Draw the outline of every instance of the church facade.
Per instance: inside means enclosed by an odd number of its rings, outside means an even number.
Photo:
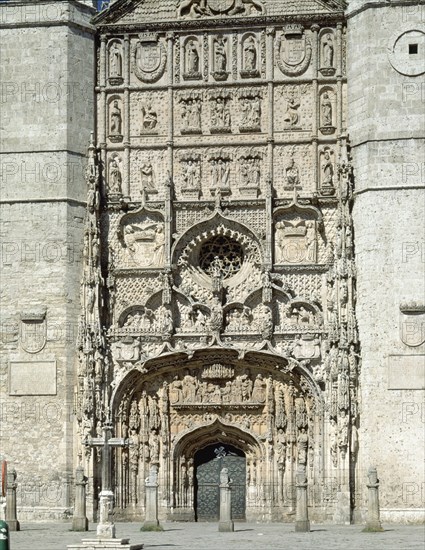
[[[67,93],[59,113],[68,124],[61,147],[56,133],[52,154],[47,140],[34,155],[43,160],[38,192],[43,199],[35,202],[33,185],[13,190],[12,156],[18,164],[27,153],[10,139],[7,204],[10,226],[24,215],[29,227],[53,236],[37,217],[54,215],[64,242],[78,242],[74,258],[36,267],[41,278],[47,269],[68,286],[54,297],[54,283],[23,294],[18,308],[8,304],[4,398],[7,421],[4,456],[22,476],[21,513],[62,516],[72,509],[72,473],[80,463],[89,477],[89,508],[95,516],[101,477],[100,453],[88,444],[108,423],[129,445],[114,450],[113,473],[116,517],[140,521],[144,514],[144,480],[153,472],[158,476],[160,517],[173,520],[200,521],[217,520],[219,471],[226,466],[233,481],[233,517],[240,520],[294,521],[296,475],[305,475],[309,489],[310,518],[314,521],[344,523],[361,520],[365,512],[367,471],[372,464],[383,478],[383,519],[417,522],[423,509],[423,473],[419,435],[423,427],[424,304],[420,278],[422,241],[392,235],[394,219],[420,233],[421,192],[419,101],[421,73],[413,47],[424,53],[420,3],[387,7],[334,1],[288,2],[246,0],[118,1],[93,18],[90,2],[67,2],[70,11],[55,14],[57,41],[67,38],[61,53],[76,61],[75,70],[94,93],[94,102]],[[27,488],[34,467],[23,455],[26,435],[15,426],[17,413],[27,424],[29,409],[35,412],[31,444],[40,458],[40,483],[45,491]],[[60,200],[44,170],[52,155],[78,158],[78,185],[66,170]],[[360,51],[374,43],[368,34],[377,15],[386,16],[382,31],[394,47],[385,55]],[[397,126],[397,99],[386,108],[371,97],[378,92],[384,101],[397,80],[411,126],[404,131]],[[50,322],[66,317],[76,329],[69,338],[54,338]],[[7,30],[43,33],[42,26],[17,24],[18,11]],[[10,241],[7,266],[16,277],[21,268]],[[9,86],[7,100],[22,102],[22,93]],[[50,18],[52,3],[39,2],[40,14]],[[392,247],[390,271],[383,274],[387,247]],[[42,441],[55,448],[43,467],[45,452]],[[56,502],[50,503],[47,487],[55,487]],[[400,31],[396,25],[401,14],[407,20]],[[413,214],[407,223],[399,219],[403,212]],[[11,281],[9,297],[20,287]],[[381,174],[390,164],[396,172]],[[84,149],[92,132],[86,160]]]

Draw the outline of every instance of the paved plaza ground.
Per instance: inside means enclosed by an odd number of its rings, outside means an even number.
[[[217,523],[163,523],[164,532],[140,532],[140,523],[117,523],[117,537],[130,537],[131,543],[144,543],[145,550],[274,550],[369,550],[413,550],[425,548],[425,526],[385,525],[383,533],[362,533],[362,525],[341,526],[329,525],[312,525],[310,533],[294,533],[294,524],[235,523],[235,533],[218,533]],[[68,544],[79,542],[83,538],[95,538],[95,526],[93,525],[88,533],[78,533],[70,531],[70,524],[24,523],[20,532],[11,533],[11,541],[10,550],[65,550]]]

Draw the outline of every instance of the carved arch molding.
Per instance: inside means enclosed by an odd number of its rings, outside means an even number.
[[[213,443],[231,445],[241,450],[246,456],[247,509],[291,505],[286,488],[292,483],[297,467],[307,468],[320,478],[320,450],[323,446],[322,438],[322,406],[320,394],[313,380],[303,370],[283,358],[250,353],[243,358],[232,350],[197,350],[190,359],[176,355],[151,362],[143,373],[134,370],[129,372],[115,392],[112,407],[116,423],[116,433],[130,439],[130,447],[117,452],[115,470],[118,500],[121,508],[133,507],[144,508],[144,481],[153,467],[158,473],[160,497],[175,517],[192,518],[194,513],[195,490],[194,469],[196,452]],[[271,501],[264,501],[264,494],[273,487]]]

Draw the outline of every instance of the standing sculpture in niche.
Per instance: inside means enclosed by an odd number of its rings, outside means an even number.
[[[242,48],[242,67],[240,72],[241,78],[255,78],[260,76],[260,73],[258,69],[258,51],[256,39],[252,36],[250,36],[244,40]]]
[[[123,138],[122,133],[122,118],[121,111],[118,100],[114,100],[112,106],[110,113],[110,137],[111,141],[115,142],[122,141]]]
[[[332,100],[329,93],[327,91],[322,94],[320,102],[320,120],[321,124],[320,131],[325,135],[334,133],[335,129],[333,125],[333,109]]]
[[[117,42],[114,42],[110,48],[109,59],[109,78],[112,84],[117,83],[115,84],[120,84],[122,81],[122,58],[121,51],[120,47]]]
[[[226,80],[228,76],[227,66],[228,62],[227,55],[227,39],[221,36],[216,36],[213,43],[213,48],[214,70],[212,74],[216,80]]]
[[[195,79],[201,77],[200,70],[200,60],[198,47],[196,42],[193,38],[187,42],[185,51],[186,55],[185,73],[184,75],[186,79],[191,78]]]
[[[181,106],[182,128],[181,130],[182,134],[198,134],[202,132],[201,127],[201,97],[187,97],[181,99]]]
[[[118,163],[117,158],[115,158],[110,162],[109,181],[109,194],[122,194],[122,177],[120,169]]]
[[[253,94],[248,96],[241,95],[239,99],[240,99],[240,110],[241,114],[239,130],[242,132],[249,132],[256,131],[256,132],[261,130],[261,99],[260,95],[255,95]]]
[[[334,168],[329,149],[326,149],[323,155],[322,170],[322,181],[321,188],[322,194],[327,195],[333,195],[335,191],[333,180],[334,174]]]
[[[147,132],[155,130],[158,122],[158,117],[157,113],[153,108],[150,102],[146,104],[146,108],[144,104],[141,109],[142,115],[142,131]]]
[[[332,34],[328,33],[325,37],[323,41],[322,52],[322,64],[323,68],[334,68],[334,44]]]
[[[141,177],[141,185],[142,191],[147,191],[149,192],[156,191],[154,180],[154,172],[152,164],[149,158],[145,163],[143,163],[140,169]]]

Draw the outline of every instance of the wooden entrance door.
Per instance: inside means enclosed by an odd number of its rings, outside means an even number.
[[[232,480],[232,519],[237,520],[244,520],[246,503],[246,459],[244,453],[231,445],[219,443],[205,447],[195,454],[195,515],[197,521],[219,521],[219,488],[220,472],[222,468],[227,468],[229,475]]]

